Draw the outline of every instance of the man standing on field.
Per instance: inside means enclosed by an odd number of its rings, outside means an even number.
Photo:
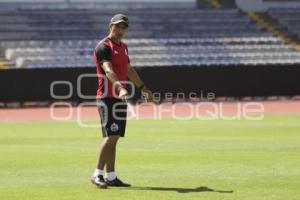
[[[96,169],[91,179],[91,182],[101,188],[107,188],[107,186],[128,187],[131,185],[118,179],[115,169],[116,146],[120,137],[124,137],[125,133],[127,109],[126,101],[128,94],[124,81],[128,79],[134,83],[144,94],[150,98],[152,98],[152,93],[144,84],[130,63],[128,52],[127,45],[121,41],[128,31],[129,22],[127,16],[122,14],[113,15],[109,25],[109,35],[100,41],[97,45],[94,51],[94,59],[96,64],[98,79],[97,102],[98,109],[101,120],[102,132],[104,139],[100,147],[100,152]],[[104,169],[106,166],[106,178],[104,178]]]

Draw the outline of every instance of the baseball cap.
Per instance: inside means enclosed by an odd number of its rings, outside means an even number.
[[[111,18],[111,19],[110,23],[113,24],[117,24],[123,22],[121,23],[126,23],[128,27],[129,23],[128,18],[126,15],[122,14],[117,14],[115,15]]]

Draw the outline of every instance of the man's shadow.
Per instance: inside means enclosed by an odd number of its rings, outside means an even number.
[[[194,188],[177,188],[159,187],[148,187],[132,186],[133,187],[124,188],[122,189],[135,190],[146,190],[163,191],[175,191],[179,193],[183,193],[198,192],[208,192],[225,193],[233,193],[233,190],[217,190],[209,188],[210,187],[202,186]]]

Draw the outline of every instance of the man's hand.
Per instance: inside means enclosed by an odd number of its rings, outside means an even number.
[[[119,93],[118,97],[121,99],[127,99],[128,93],[126,89],[122,87],[119,89]]]
[[[142,98],[147,102],[148,101],[152,101],[153,99],[153,94],[145,85],[144,88],[143,86],[141,90],[142,94]]]

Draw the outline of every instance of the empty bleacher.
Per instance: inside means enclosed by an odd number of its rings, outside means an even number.
[[[281,39],[273,37],[260,37],[248,38],[244,37],[240,38],[203,38],[199,39],[191,38],[153,39],[127,39],[126,42],[130,47],[131,62],[137,67],[166,66],[183,66],[214,65],[233,65],[292,64],[300,61],[300,54],[293,49],[290,45],[284,44]],[[13,60],[16,64],[16,68],[38,68],[77,67],[94,67],[91,57],[93,51],[93,47],[97,40],[58,40],[56,41],[31,41],[19,43],[18,42],[3,42],[1,47],[6,49],[5,56],[6,60]],[[18,43],[19,48],[13,48]]]
[[[202,10],[194,8],[192,9],[146,10],[142,9],[130,11],[123,11],[129,16],[131,23],[130,30],[128,38],[189,38],[231,36],[267,36],[271,34],[264,31],[254,23],[252,23],[248,17],[239,13],[237,9],[226,9],[222,10],[206,9]],[[1,25],[0,40],[26,40],[45,39],[49,40],[62,39],[95,39],[107,34],[108,28],[108,24],[110,17],[117,11],[91,10],[71,9],[67,11],[63,10],[36,10],[32,9],[31,12],[19,10],[8,12],[9,17],[0,15]]]
[[[81,4],[74,3],[67,7],[63,5],[38,5],[31,7],[26,6],[14,8],[6,5],[7,9],[0,8],[0,45],[2,56],[17,68],[95,67],[91,57],[93,48],[99,39],[107,35],[109,18],[115,13],[120,11],[128,15],[131,22],[127,41],[129,48],[130,56],[134,66],[139,67],[170,66],[244,65],[277,64],[289,64],[300,63],[300,53],[296,52],[292,47],[262,28],[245,14],[234,8],[215,9],[204,0],[202,8],[192,7],[189,3],[182,3],[180,9],[176,3],[172,6],[163,3],[154,5],[146,4],[135,5],[131,4],[121,4],[114,7],[114,4],[95,4],[91,7],[87,7]]]

